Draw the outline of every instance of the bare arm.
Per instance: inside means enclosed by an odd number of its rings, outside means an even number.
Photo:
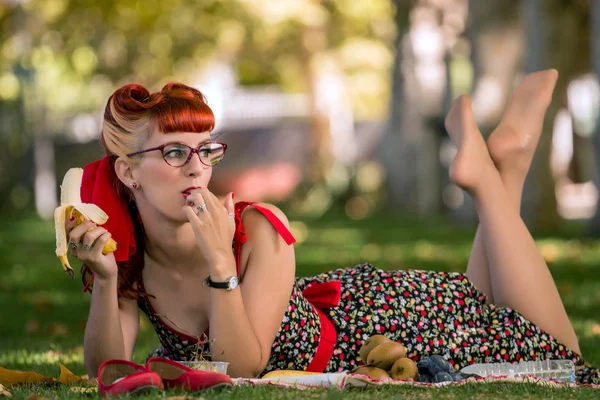
[[[248,239],[244,251],[250,252],[242,285],[238,289],[231,291],[211,289],[210,329],[211,351],[214,360],[230,362],[229,373],[233,376],[256,377],[263,371],[269,360],[271,347],[281,323],[288,304],[295,276],[295,258],[293,246],[287,245],[264,216],[251,208],[244,216],[244,224]],[[232,256],[231,264],[222,268],[223,274],[219,276],[211,276],[213,280],[223,280],[231,276],[231,270],[235,271],[235,261]],[[272,211],[289,227],[289,224],[284,214],[274,206],[264,205]]]
[[[117,278],[100,279],[96,277],[92,294],[90,311],[85,331],[84,342],[84,365],[90,377],[95,377],[101,363],[106,360],[113,359],[120,359],[131,360],[139,329],[139,312],[136,300],[126,299],[121,300],[122,309],[118,308],[117,285]]]
[[[109,359],[131,359],[134,345],[137,338],[139,326],[139,316],[136,302],[132,300],[123,300],[121,311],[118,306],[117,284],[118,276],[118,267],[113,253],[102,254],[103,247],[111,236],[105,229],[96,225],[88,219],[76,226],[74,221],[68,220],[64,223],[68,231],[69,243],[77,244],[71,251],[72,255],[88,265],[95,275],[89,316],[86,326],[84,340],[84,365],[90,377],[96,377],[99,366],[102,362]],[[90,248],[86,248],[80,244],[93,244]]]

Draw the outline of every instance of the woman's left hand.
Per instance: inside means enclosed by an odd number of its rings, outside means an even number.
[[[222,205],[218,198],[207,189],[205,188],[195,190],[187,197],[186,204],[183,208],[184,212],[191,224],[196,238],[197,244],[200,250],[208,263],[211,273],[229,267],[227,264],[233,260],[233,268],[235,268],[235,263],[232,251],[232,244],[235,228],[233,193],[229,193]]]

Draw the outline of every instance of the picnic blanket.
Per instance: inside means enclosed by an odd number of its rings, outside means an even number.
[[[302,390],[309,389],[333,389],[342,390],[349,387],[390,386],[441,387],[452,386],[458,386],[470,384],[487,384],[500,382],[511,383],[530,383],[550,387],[587,387],[600,390],[600,385],[569,383],[560,382],[556,380],[531,376],[516,377],[500,376],[480,378],[468,378],[457,382],[425,383],[413,381],[405,381],[391,378],[376,380],[366,376],[344,372],[340,373],[317,373],[309,375],[289,376],[257,379],[241,378],[234,379],[234,384],[240,386],[248,385],[259,386],[270,386]],[[59,378],[45,376],[35,372],[10,370],[0,367],[0,397],[10,397],[10,393],[7,389],[14,385],[33,383],[51,385],[59,384],[72,386],[71,391],[83,393],[94,393],[97,389],[97,380],[89,379],[85,376],[80,377],[70,371],[60,363],[60,374]]]
[[[293,377],[294,376],[272,378],[252,379],[242,378],[234,379],[235,385],[275,386],[280,387],[300,389],[331,388],[342,390],[347,387],[357,387],[380,386],[386,385],[395,386],[441,387],[452,386],[460,386],[470,384],[486,384],[499,382],[516,383],[530,383],[552,387],[588,387],[596,389],[600,389],[600,385],[587,384],[567,383],[562,382],[549,378],[541,378],[533,376],[512,377],[508,376],[501,376],[474,378],[470,378],[459,381],[435,383],[424,383],[413,381],[407,381],[391,378],[376,380],[363,375],[353,374],[345,372],[339,373],[326,373]]]

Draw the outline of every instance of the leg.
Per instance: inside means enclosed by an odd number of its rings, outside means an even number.
[[[446,121],[449,134],[458,147],[458,152],[450,170],[450,178],[473,197],[480,221],[481,232],[488,258],[492,290],[496,304],[516,309],[527,318],[576,352],[580,352],[577,339],[549,270],[534,241],[511,201],[504,186],[483,139],[474,122],[468,97],[461,97],[455,103],[449,113]]]
[[[530,168],[534,153],[537,146],[543,125],[544,117],[555,83],[555,73],[551,71],[544,71],[528,75],[515,91],[499,125],[492,133],[488,140],[488,147],[491,157],[500,173],[503,184],[513,206],[520,213],[522,192],[526,176]],[[466,274],[473,283],[487,295],[488,303],[493,303],[494,301],[487,256],[480,227],[478,227],[468,264]]]

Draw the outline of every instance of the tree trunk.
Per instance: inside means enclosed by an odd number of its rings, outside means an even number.
[[[590,14],[591,38],[590,42],[591,46],[591,58],[592,64],[596,78],[600,80],[600,0],[592,0]],[[596,188],[600,188],[600,118],[598,118],[596,122],[596,128],[593,137],[593,141],[595,153],[595,174],[594,179]],[[594,216],[590,222],[588,233],[595,237],[600,237],[600,207],[598,207]]]
[[[416,163],[417,149],[409,136],[415,136],[418,126],[411,126],[411,114],[418,113],[415,105],[405,99],[409,89],[406,88],[409,71],[414,64],[410,54],[412,50],[408,35],[410,5],[401,0],[395,0],[396,12],[395,20],[397,31],[397,35],[394,47],[395,53],[392,74],[392,89],[389,116],[386,129],[386,133],[381,143],[379,151],[379,158],[382,162],[386,171],[386,187],[388,195],[388,205],[406,210],[416,210],[417,205],[416,192],[416,175],[414,169]]]
[[[525,184],[522,208],[525,220],[537,229],[552,230],[560,226],[561,220],[558,214],[555,190],[555,183],[551,173],[550,164],[550,159],[554,119],[563,104],[570,75],[563,67],[564,63],[561,59],[565,53],[561,51],[553,51],[557,59],[549,59],[545,39],[548,32],[546,23],[548,19],[547,4],[542,0],[524,0],[522,4],[526,41],[524,67],[526,73],[531,73],[546,68],[548,63],[559,70],[559,79],[556,86],[552,102],[547,112],[543,130],[533,162],[532,167]],[[562,34],[563,28],[551,24],[552,29],[560,29]],[[553,45],[559,47],[560,42]]]
[[[35,201],[36,211],[41,218],[47,219],[51,219],[57,206],[57,200],[55,166],[54,147],[52,137],[42,132],[38,132],[35,136],[34,143],[35,179],[34,185]]]
[[[479,28],[479,16],[481,7],[480,0],[469,0],[468,7],[468,22],[466,34],[470,45],[470,56],[473,72],[472,90],[475,86],[475,84],[482,75],[481,70],[482,70],[481,63],[479,56],[478,36]]]
[[[331,162],[331,156],[329,124],[328,118],[324,109],[320,106],[320,102],[318,97],[320,77],[320,71],[317,58],[326,50],[327,45],[326,26],[322,25],[310,25],[305,27],[303,34],[303,50],[305,63],[304,67],[308,85],[311,111],[310,119],[311,123],[310,145],[311,153],[311,158],[308,170],[308,180],[312,185],[319,184],[323,184],[325,180],[325,174]],[[321,0],[315,0],[319,4]]]

